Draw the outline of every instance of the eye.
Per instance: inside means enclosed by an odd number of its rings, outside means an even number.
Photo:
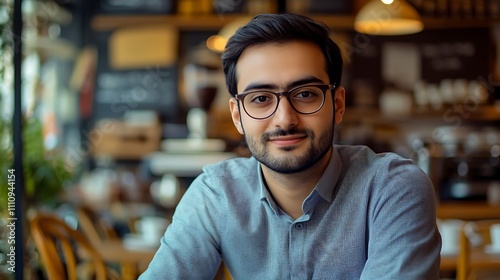
[[[252,101],[250,102],[257,103],[261,103],[265,102],[269,100],[269,97],[268,96],[264,96],[260,95],[262,96],[256,96],[250,100]]]
[[[251,94],[248,96],[247,97],[249,101],[249,103],[256,104],[263,104],[272,103],[275,98],[275,95],[271,93],[261,92],[257,92],[252,94]]]
[[[309,98],[314,96],[315,94],[315,93],[308,91],[300,91],[299,93],[295,95],[295,97],[300,98]]]
[[[296,99],[297,100],[304,101],[317,99],[320,95],[317,90],[306,88],[305,89],[301,89],[296,92],[297,93],[292,94],[292,98]]]

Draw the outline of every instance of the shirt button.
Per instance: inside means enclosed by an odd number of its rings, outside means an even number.
[[[296,229],[300,230],[304,228],[304,225],[301,223],[297,223],[295,226]]]

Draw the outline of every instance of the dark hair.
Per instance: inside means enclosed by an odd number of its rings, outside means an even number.
[[[308,17],[290,13],[283,14],[264,14],[255,16],[248,24],[240,28],[229,40],[222,55],[222,64],[227,86],[229,93],[233,96],[237,95],[236,64],[243,51],[248,47],[261,44],[270,43],[283,43],[294,40],[310,42],[316,44],[322,51],[324,55],[328,74],[330,82],[338,86],[340,84],[343,63],[339,47],[329,36],[330,30],[325,24],[315,21]]]

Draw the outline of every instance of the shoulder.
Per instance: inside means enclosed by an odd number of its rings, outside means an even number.
[[[190,205],[197,205],[210,203],[214,205],[220,205],[223,201],[227,201],[231,195],[230,190],[237,188],[241,188],[241,186],[251,174],[255,177],[257,177],[257,160],[250,158],[232,158],[213,164],[206,165],[203,170],[191,183],[187,188],[185,193],[182,198],[183,202],[188,201]]]
[[[369,182],[370,187],[375,193],[380,192],[410,192],[414,193],[423,192],[430,193],[434,191],[432,183],[426,173],[415,164],[413,160],[405,158],[395,153],[377,153],[365,146],[336,146],[343,163],[343,171],[345,179],[352,182],[358,182],[362,181]]]
[[[229,205],[239,202],[248,202],[254,197],[258,197],[259,191],[258,161],[253,158],[233,158],[218,163],[205,166],[202,173],[194,179],[194,181],[189,185],[177,208],[200,208],[200,211],[205,211],[210,208],[212,212],[224,211]],[[192,210],[183,210],[187,212]]]
[[[347,170],[351,169],[357,172],[366,170],[377,173],[379,176],[388,173],[396,173],[403,172],[416,173],[417,175],[426,177],[425,173],[415,164],[413,160],[406,158],[392,152],[380,153],[376,153],[367,146],[360,145],[356,146],[340,145],[336,145],[336,148]]]
[[[252,197],[257,197],[260,192],[260,181],[259,171],[260,173],[259,162],[254,157],[244,158],[240,157],[223,161],[213,165],[206,166],[203,171],[200,177],[210,189],[214,189],[215,192],[222,193],[222,196],[226,197],[231,203],[242,200],[248,200]]]
[[[239,157],[226,160],[213,164],[208,165],[204,167],[202,172],[193,182],[188,189],[196,189],[203,192],[209,192],[227,195],[233,190],[238,189],[244,189],[248,185],[258,186],[258,162],[254,157],[246,158]]]
[[[397,161],[407,161],[411,162],[411,160],[406,159],[397,154],[392,152],[380,153],[376,153],[368,147],[363,145],[356,145],[352,146],[348,145],[334,145],[343,161],[347,161],[355,163],[360,163],[383,164],[384,162]]]
[[[208,165],[203,168],[203,173],[199,176],[209,177],[216,180],[219,179],[233,180],[249,176],[256,176],[258,166],[258,162],[255,158],[251,157],[247,158],[241,157],[238,157],[229,159],[213,164]]]

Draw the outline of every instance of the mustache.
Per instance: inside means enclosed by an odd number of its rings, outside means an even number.
[[[274,138],[275,137],[292,135],[299,134],[304,134],[308,136],[309,137],[313,138],[313,134],[314,135],[312,131],[308,129],[299,129],[294,127],[287,130],[282,129],[278,129],[274,131],[264,133],[261,138],[263,142],[269,141],[270,138]]]

